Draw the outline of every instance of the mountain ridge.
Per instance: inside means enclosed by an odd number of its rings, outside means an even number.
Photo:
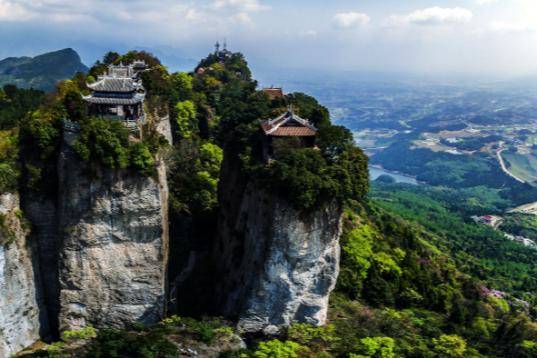
[[[0,61],[0,85],[12,84],[22,88],[32,88],[42,90],[48,92],[54,90],[56,83],[62,80],[70,78],[78,72],[88,72],[88,67],[82,63],[80,56],[74,49],[70,48],[63,49],[38,55],[34,57],[23,56],[21,57],[8,57]]]

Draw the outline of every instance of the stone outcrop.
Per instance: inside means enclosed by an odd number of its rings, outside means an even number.
[[[102,171],[90,173],[72,151],[69,145],[64,145],[58,164],[60,195],[58,209],[62,240],[59,275],[60,287],[60,312],[59,317],[60,329],[78,329],[87,325],[98,327],[124,327],[133,322],[154,323],[164,315],[166,291],[166,270],[168,251],[168,219],[167,215],[168,193],[164,164],[159,164],[156,178],[137,175],[123,171]]]
[[[339,240],[341,228],[341,209],[336,203],[304,214],[296,210],[284,199],[272,196],[250,184],[241,185],[239,171],[230,169],[225,163],[223,173],[224,186],[233,190],[221,190],[221,208],[219,220],[219,238],[215,252],[218,270],[221,274],[218,290],[218,304],[222,309],[222,314],[238,320],[240,329],[247,332],[277,333],[280,329],[294,322],[305,322],[315,325],[323,325],[326,320],[329,296],[335,285],[339,268]]]
[[[33,250],[27,239],[27,231],[22,223],[19,206],[19,197],[14,194],[2,194],[0,198],[0,214],[2,218],[2,230],[0,230],[0,357],[8,357],[33,343],[39,339],[40,329],[40,323],[33,264]]]

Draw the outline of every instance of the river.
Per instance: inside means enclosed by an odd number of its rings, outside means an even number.
[[[373,180],[377,179],[378,177],[382,175],[386,175],[390,176],[395,179],[396,183],[403,183],[415,185],[418,185],[419,183],[415,178],[410,176],[398,173],[395,173],[387,171],[382,168],[375,166],[370,166],[369,169],[370,175],[370,179]]]

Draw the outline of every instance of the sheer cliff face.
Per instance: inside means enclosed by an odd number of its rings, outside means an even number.
[[[168,244],[167,213],[167,197],[168,193],[164,167],[160,164],[158,178],[148,178],[122,172],[106,171],[91,176],[66,145],[59,160],[60,195],[58,211],[62,238],[59,273],[60,289],[60,306],[59,323],[60,329],[76,329],[89,325],[96,327],[122,327],[133,322],[154,323],[164,315]]]
[[[292,208],[286,200],[269,195],[249,184],[244,189],[241,194],[234,198],[237,192],[230,194],[222,192],[222,208],[219,220],[220,239],[215,254],[222,277],[219,289],[220,301],[224,315],[237,318],[241,329],[248,332],[276,333],[283,327],[289,326],[293,322],[305,322],[315,325],[325,324],[329,295],[335,286],[339,267],[339,239],[341,227],[341,210],[338,205],[333,204],[308,213],[301,213]],[[238,179],[235,173],[226,173],[224,169],[224,180]]]
[[[17,195],[11,194],[2,194],[0,198],[0,214],[5,218],[4,223],[10,232],[9,237],[1,237],[0,241],[8,240],[10,244],[0,244],[0,357],[8,357],[33,343],[39,339],[40,328],[39,311],[37,302],[34,275],[34,269],[32,263],[32,249],[26,239],[28,233],[21,227],[21,221],[18,216],[19,208],[19,200]]]

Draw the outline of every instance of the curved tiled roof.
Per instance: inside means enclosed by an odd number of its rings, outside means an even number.
[[[289,126],[291,127],[280,127],[278,128],[274,131],[270,133],[271,136],[282,137],[296,136],[303,137],[307,137],[316,136],[316,131],[310,128],[306,127],[293,127]]]
[[[265,134],[271,136],[316,136],[317,129],[309,121],[298,116],[290,109],[287,112],[274,119],[263,121],[261,122],[261,126]]]
[[[117,105],[132,105],[142,103],[146,95],[139,93],[137,93],[131,96],[111,96],[107,97],[103,96],[93,96],[95,95],[84,96],[83,98],[86,102],[94,104]]]
[[[124,93],[133,92],[140,89],[144,89],[140,81],[130,78],[103,77],[96,82],[88,85],[91,90],[99,92],[113,92]]]

